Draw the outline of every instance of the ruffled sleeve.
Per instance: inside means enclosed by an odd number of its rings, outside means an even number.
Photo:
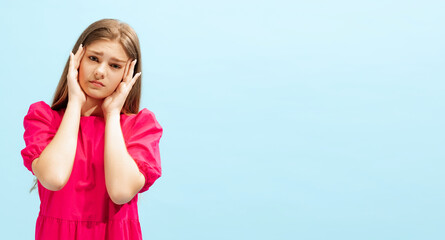
[[[45,102],[41,101],[31,105],[29,109],[27,114],[24,119],[24,140],[26,146],[21,152],[25,167],[34,174],[32,170],[32,164],[33,160],[39,157],[42,151],[43,151],[53,138],[57,130],[54,126],[54,114],[52,109]]]
[[[159,146],[160,139],[164,130],[157,121],[154,114],[147,109],[143,109],[138,113],[127,127],[123,127],[123,131],[127,133],[126,141],[126,146],[130,155],[135,161],[141,172],[145,178],[145,183],[139,193],[146,191],[161,175],[161,166]],[[131,128],[127,130],[127,132],[126,128]]]

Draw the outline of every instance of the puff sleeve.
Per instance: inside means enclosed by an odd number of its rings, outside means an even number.
[[[146,109],[142,109],[135,117],[131,124],[133,126],[128,126],[128,134],[126,138],[126,143],[127,151],[134,160],[139,168],[140,172],[145,176],[145,184],[139,192],[139,194],[149,189],[152,184],[161,176],[161,166],[159,146],[160,139],[162,135],[163,130],[152,112]]]
[[[32,161],[39,157],[41,153],[51,141],[56,133],[57,130],[54,126],[54,117],[53,110],[45,102],[41,101],[35,103],[30,106],[27,114],[24,118],[24,122],[23,123],[25,131],[24,134],[24,140],[26,146],[21,152],[25,167],[34,174],[32,170]]]

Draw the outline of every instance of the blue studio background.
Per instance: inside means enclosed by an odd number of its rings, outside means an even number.
[[[137,31],[141,42],[143,62],[143,106],[154,112],[165,132],[160,144],[164,175],[139,199],[140,217],[144,239],[368,239],[444,239],[445,194],[444,189],[444,117],[444,85],[445,1],[337,1],[245,0],[207,1],[203,0],[123,1],[10,1],[0,0],[1,51],[0,66],[1,95],[1,141],[0,182],[2,191],[0,201],[0,232],[3,239],[33,239],[39,204],[37,191],[27,193],[33,182],[33,176],[23,165],[20,150],[24,147],[22,122],[30,104],[42,100],[50,103],[70,50],[81,32],[91,23],[102,18],[116,18],[128,23]]]

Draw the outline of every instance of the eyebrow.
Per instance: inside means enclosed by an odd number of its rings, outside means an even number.
[[[127,63],[125,62],[127,61],[123,60],[113,57],[109,58],[113,61],[124,63]],[[88,50],[91,52],[97,55],[102,56],[103,56],[103,53],[101,52],[96,51],[92,50]]]

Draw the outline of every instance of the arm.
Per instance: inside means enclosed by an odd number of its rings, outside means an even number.
[[[78,133],[80,118],[80,106],[73,103],[69,103],[66,110],[59,128],[53,139],[43,151],[38,158],[33,161],[32,165],[32,169],[35,175],[43,186],[49,190],[56,191],[62,189],[69,179],[72,169],[76,150]]]
[[[145,183],[145,176],[140,172],[136,163],[129,154],[126,147],[120,124],[120,115],[116,113],[106,116],[104,157],[105,177],[107,190],[112,201],[117,204],[124,204],[130,201],[138,193]]]
[[[68,103],[61,123],[54,137],[41,153],[39,157],[32,162],[32,169],[35,175],[42,185],[49,190],[57,191],[63,188],[68,181],[71,174],[72,169],[76,152],[77,142],[80,120],[81,109],[86,100],[86,97],[79,85],[78,80],[78,70],[84,51],[81,44],[75,55],[70,52],[70,59],[67,77],[68,93]]]
[[[139,191],[143,186],[145,182],[145,176],[140,172],[136,163],[129,154],[126,147],[120,123],[120,114],[124,103],[132,87],[142,73],[138,73],[133,77],[134,68],[136,60],[132,62],[128,61],[125,68],[122,81],[114,92],[103,101],[102,105],[102,109],[104,113],[104,117],[106,122],[105,129],[104,163],[105,173],[105,182],[108,193],[112,201],[117,204],[124,204],[130,201]]]

